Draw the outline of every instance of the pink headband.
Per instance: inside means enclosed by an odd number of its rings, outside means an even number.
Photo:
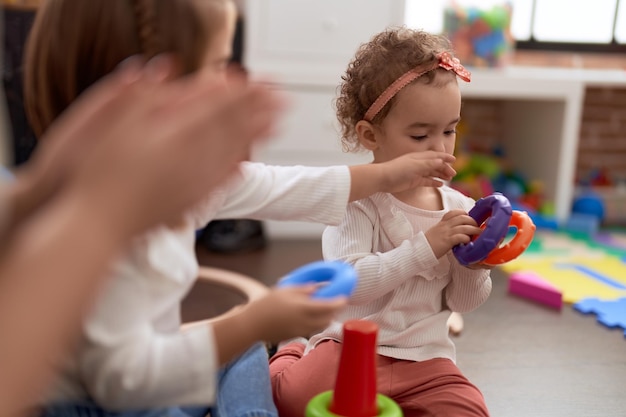
[[[373,119],[390,100],[401,90],[410,83],[421,76],[435,69],[440,67],[447,70],[452,71],[463,80],[467,82],[471,82],[471,73],[465,69],[458,59],[452,56],[447,52],[442,52],[437,55],[438,60],[431,65],[425,68],[416,67],[403,74],[384,90],[378,98],[374,101],[365,114],[364,120],[371,122]]]

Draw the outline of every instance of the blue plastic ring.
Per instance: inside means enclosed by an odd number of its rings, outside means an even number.
[[[355,269],[349,264],[338,261],[317,261],[305,265],[294,270],[279,281],[278,286],[281,287],[314,283],[328,283],[313,293],[312,298],[333,298],[339,296],[344,296],[349,297],[356,287],[357,277]]]

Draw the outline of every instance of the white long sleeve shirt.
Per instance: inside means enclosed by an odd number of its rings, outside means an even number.
[[[468,312],[480,306],[489,296],[491,289],[490,271],[482,269],[474,270],[461,266],[451,252],[438,259],[433,254],[424,232],[439,222],[446,212],[459,208],[469,211],[474,204],[473,200],[448,187],[439,188],[443,203],[443,210],[435,211],[422,210],[403,203],[389,194],[379,193],[365,199],[350,203],[341,225],[327,227],[323,235],[323,253],[325,259],[347,261],[355,266],[359,279],[348,306],[328,328],[311,338],[306,349],[306,354],[321,341],[327,339],[342,340],[342,323],[350,319],[366,319],[377,323],[379,327],[377,352],[382,355],[405,360],[422,361],[434,358],[447,358],[455,362],[455,347],[449,336],[446,322],[451,311]]]
[[[338,225],[346,209],[350,188],[350,173],[346,166],[322,168],[297,167],[274,167],[256,163],[244,163],[241,167],[242,175],[226,187],[213,193],[209,199],[190,214],[186,227],[175,230],[163,227],[155,229],[138,240],[130,252],[114,266],[111,279],[107,282],[91,314],[84,322],[83,342],[64,371],[50,401],[71,401],[90,397],[103,406],[112,409],[145,408],[180,405],[208,405],[213,402],[216,388],[216,377],[219,367],[212,331],[204,325],[180,331],[180,303],[196,281],[198,268],[194,247],[196,230],[216,218],[244,218],[307,221]]]

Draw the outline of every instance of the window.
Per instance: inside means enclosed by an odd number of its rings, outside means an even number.
[[[511,28],[518,49],[533,49],[608,52],[626,52],[626,0],[509,0],[513,10]],[[453,2],[450,0],[406,0],[406,24],[411,27],[421,28],[434,33],[441,33],[443,29],[443,16],[446,6]],[[488,9],[495,4],[502,4],[504,0],[454,0],[461,6],[475,6]]]

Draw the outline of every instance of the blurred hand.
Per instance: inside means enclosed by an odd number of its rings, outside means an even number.
[[[67,187],[74,192],[85,193],[100,202],[110,215],[124,219],[128,229],[137,232],[158,223],[179,217],[182,212],[207,195],[212,188],[236,171],[237,164],[245,159],[254,143],[271,135],[284,104],[281,98],[267,87],[246,82],[241,75],[234,75],[222,81],[194,75],[168,82],[170,71],[161,58],[158,68],[143,68],[136,62],[130,62],[83,94],[57,121],[46,133],[27,173],[40,201],[50,198],[62,187]]]
[[[326,300],[311,298],[311,294],[318,289],[318,285],[305,285],[280,288],[273,288],[268,295],[248,305],[244,313],[250,326],[259,332],[259,339],[269,342],[277,343],[283,340],[299,336],[307,337],[326,328],[340,309],[346,305],[347,300],[344,296]]]

